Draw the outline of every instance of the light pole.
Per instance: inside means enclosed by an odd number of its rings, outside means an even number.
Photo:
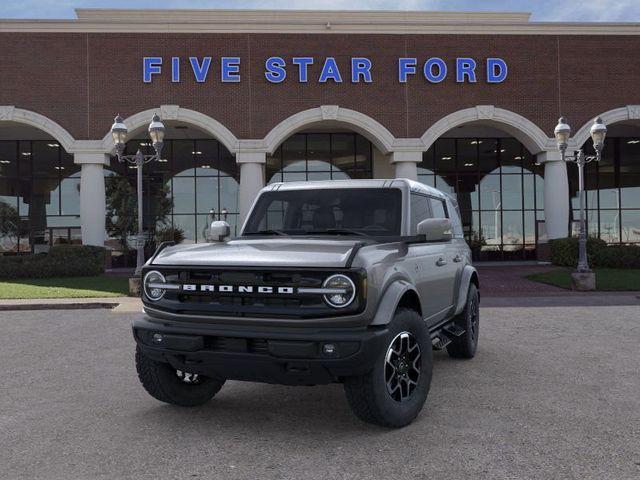
[[[588,263],[586,243],[587,245],[587,234],[585,214],[584,168],[585,165],[593,161],[599,162],[600,161],[607,129],[600,117],[596,118],[590,130],[593,145],[596,155],[592,156],[585,155],[582,148],[573,154],[566,153],[571,132],[571,129],[564,117],[561,117],[554,131],[557,144],[562,156],[562,160],[576,163],[578,167],[579,196],[580,210],[579,233],[579,257],[576,273],[591,273]]]
[[[111,129],[112,136],[114,141],[117,157],[119,162],[125,162],[134,165],[137,170],[137,198],[138,220],[138,233],[136,239],[137,260],[135,273],[136,277],[140,275],[142,267],[145,263],[144,252],[143,213],[143,188],[142,175],[143,165],[154,160],[160,160],[163,144],[165,132],[165,128],[158,115],[155,113],[148,127],[148,132],[151,139],[155,152],[153,155],[144,155],[139,148],[135,155],[124,155],[125,146],[127,138],[128,130],[122,118],[118,115],[115,119]]]

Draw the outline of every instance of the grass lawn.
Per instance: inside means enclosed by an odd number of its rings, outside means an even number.
[[[640,269],[618,269],[596,268],[594,270],[596,274],[596,289],[602,291],[640,291]],[[526,277],[531,280],[564,288],[571,289],[571,272],[575,269],[569,268],[559,268],[556,270],[530,275]]]
[[[39,279],[0,280],[0,299],[31,299],[54,298],[77,298],[126,296],[128,292],[128,278],[119,277],[98,276],[92,277],[49,278]]]

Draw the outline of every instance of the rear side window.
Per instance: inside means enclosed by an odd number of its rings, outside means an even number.
[[[419,194],[411,193],[410,218],[410,230],[412,235],[417,234],[417,225],[423,220],[432,217],[429,197]]]
[[[431,198],[431,205],[433,213],[433,218],[448,218],[445,205],[443,200],[434,198]]]

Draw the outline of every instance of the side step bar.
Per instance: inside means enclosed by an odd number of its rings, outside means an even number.
[[[465,333],[465,329],[464,329],[452,321],[445,324],[436,329],[431,332],[432,345],[435,350],[443,350],[452,342],[452,338],[459,337]]]

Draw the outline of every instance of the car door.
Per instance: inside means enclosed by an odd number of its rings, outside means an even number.
[[[423,317],[427,320],[429,324],[435,323],[445,316],[452,303],[452,286],[449,278],[452,273],[453,258],[451,255],[450,242],[422,242],[424,243],[410,243],[405,261],[408,263],[405,267],[411,276],[420,296],[423,313]],[[422,220],[433,217],[430,197],[411,192],[410,225],[411,234],[415,234],[417,225]]]
[[[439,304],[441,308],[439,320],[447,314],[447,310],[453,306],[455,299],[455,291],[463,263],[460,250],[456,241],[452,238],[451,240],[443,242],[436,242],[433,244],[435,253],[437,257],[435,264],[439,273],[438,277],[440,282],[439,289],[442,295]],[[449,218],[452,222],[452,228],[454,220],[448,212],[446,203],[443,199],[431,197],[430,199],[433,218]]]

